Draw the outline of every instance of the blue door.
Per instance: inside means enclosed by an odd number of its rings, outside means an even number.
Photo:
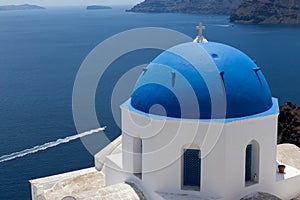
[[[184,163],[183,167],[185,168],[183,169],[184,175],[184,179],[183,184],[186,186],[200,186],[200,179],[201,161],[199,157],[200,157],[200,150],[190,149],[185,149],[184,154]]]
[[[246,150],[246,154],[245,169],[245,181],[250,181],[251,179],[251,173],[252,157],[252,146],[250,143],[248,146],[247,144]]]

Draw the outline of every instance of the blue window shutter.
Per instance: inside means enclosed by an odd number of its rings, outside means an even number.
[[[184,174],[184,179],[183,184],[186,186],[200,186],[200,179],[201,163],[200,154],[200,150],[190,149],[186,149],[184,153],[184,170],[183,168]]]
[[[252,146],[250,143],[248,146],[247,144],[246,150],[246,154],[245,169],[245,181],[250,181],[251,179],[251,173],[252,157]]]

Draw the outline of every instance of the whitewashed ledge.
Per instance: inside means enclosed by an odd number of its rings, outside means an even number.
[[[32,191],[32,200],[61,200],[65,198],[65,200],[69,199],[84,200],[92,200],[96,199],[109,200],[117,199],[124,200],[146,200],[142,192],[134,184],[126,183],[121,183],[105,187],[105,175],[102,171],[104,161],[106,156],[117,153],[121,151],[121,135],[101,151],[95,155],[95,167],[80,170],[61,174],[33,180],[30,180]],[[277,146],[277,160],[293,167],[300,170],[300,148],[291,144],[282,144]],[[254,200],[258,199],[265,200],[275,198],[275,197],[258,191],[258,192],[242,198],[246,200],[250,199]],[[183,199],[183,197],[176,194],[161,194],[159,195],[165,199]],[[187,196],[184,199],[196,199],[190,196]],[[300,194],[299,197],[292,200],[300,200]]]
[[[280,144],[278,145],[277,146],[277,160],[295,168],[299,169],[300,171],[300,148],[295,145],[291,144]]]
[[[106,156],[113,154],[118,152],[120,147],[121,141],[121,137],[119,137],[111,143],[101,151],[95,155],[95,165],[99,167],[94,167],[80,170],[47,177],[32,180],[28,181],[31,183],[32,200],[60,200],[64,199],[89,200],[99,199],[104,200],[113,200],[118,199],[123,200],[146,200],[143,194],[134,184],[128,183],[122,183],[105,187],[105,174],[101,171],[103,166],[103,162]]]
[[[117,138],[109,144],[99,152],[96,155],[95,153],[94,159],[95,167],[98,171],[102,171],[103,165],[107,156],[112,154],[116,154],[121,152],[121,148],[122,136],[120,136]]]
[[[61,199],[68,195],[72,195],[72,193],[79,193],[85,190],[94,190],[105,186],[105,177],[103,173],[98,171],[93,167],[76,171],[69,172],[61,174],[33,180],[30,180],[31,186],[32,200],[58,199],[62,200]]]

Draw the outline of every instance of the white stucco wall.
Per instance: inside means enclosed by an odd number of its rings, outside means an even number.
[[[277,114],[265,117],[251,119],[243,121],[232,122],[226,125],[226,131],[225,129],[227,147],[226,150],[226,179],[227,184],[224,183],[225,187],[224,196],[236,199],[242,194],[248,194],[254,191],[261,191],[262,188],[268,188],[274,185],[276,174],[276,154]],[[247,187],[245,187],[245,156],[246,146],[254,139],[259,145],[259,162],[258,183]]]
[[[278,113],[253,117],[243,118],[235,120],[228,120],[225,122],[217,121],[213,122],[197,120],[182,120],[142,114],[123,105],[122,110],[122,140],[123,152],[118,162],[122,163],[122,168],[127,175],[123,177],[117,173],[110,172],[107,176],[107,182],[110,183],[110,179],[118,180],[123,179],[128,180],[138,178],[130,173],[142,172],[142,180],[137,179],[141,187],[145,188],[152,198],[157,199],[156,192],[165,193],[187,194],[218,199],[238,199],[246,195],[256,191],[266,191],[270,193],[276,194],[284,198],[288,197],[287,191],[279,190],[284,181],[279,184],[276,180],[276,170],[277,116]],[[201,151],[201,172],[200,191],[187,190],[182,188],[183,176],[182,170],[183,168],[182,155],[184,151],[189,146],[192,148],[199,148]],[[245,160],[246,146],[250,143],[258,143],[258,148],[252,151],[259,150],[259,156],[252,159],[253,164],[252,175],[256,173],[258,177],[258,182],[249,186],[245,186]],[[142,140],[142,156],[137,154],[132,154],[139,148],[134,146],[138,144],[137,138]],[[296,182],[291,178],[286,185]]]

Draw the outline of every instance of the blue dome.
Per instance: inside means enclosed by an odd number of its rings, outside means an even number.
[[[177,118],[204,119],[232,118],[249,116],[266,111],[272,107],[272,99],[269,87],[259,67],[246,55],[237,49],[223,44],[213,42],[201,43],[190,42],[176,46],[164,52],[152,61],[144,71],[138,80],[131,97],[131,106],[136,109],[143,112]],[[225,104],[225,114],[213,114],[212,107],[213,101],[219,105]],[[214,93],[214,100],[212,101],[212,94],[211,90],[216,90],[212,87],[217,87],[219,82],[222,87],[222,91],[218,88]]]

